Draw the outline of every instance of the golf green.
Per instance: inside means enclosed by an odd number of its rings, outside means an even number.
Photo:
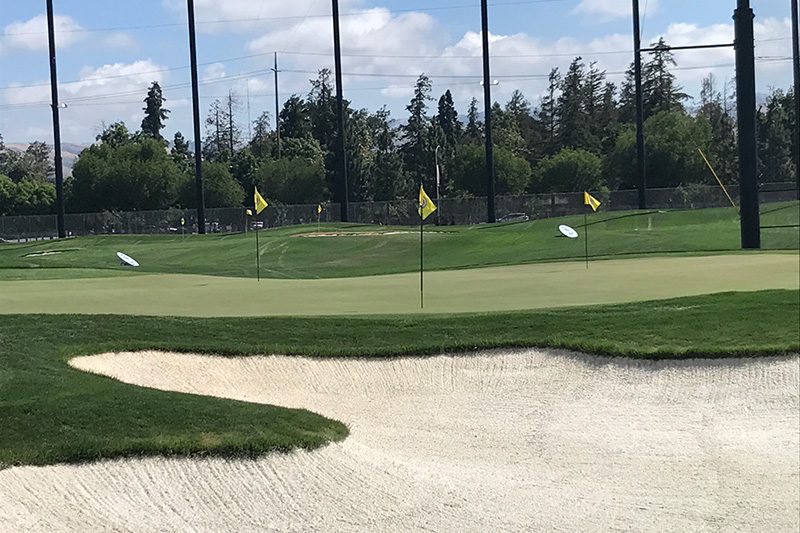
[[[338,315],[345,314],[396,314],[420,312],[420,273],[405,273],[379,276],[321,279],[256,279],[184,274],[140,274],[112,277],[0,281],[0,313],[61,313],[196,316]],[[591,262],[588,267],[582,262],[544,263],[463,270],[436,271],[424,274],[424,312],[447,313],[513,310],[640,301],[730,291],[752,291],[766,289],[800,289],[800,259],[797,254],[742,253],[729,255],[643,258]]]

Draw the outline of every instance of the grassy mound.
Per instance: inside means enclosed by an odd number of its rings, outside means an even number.
[[[740,229],[738,213],[732,208],[693,210],[602,212],[590,214],[585,229],[583,215],[504,224],[437,227],[429,224],[425,229],[425,269],[431,271],[533,263],[543,261],[578,260],[584,257],[584,237],[588,229],[590,254],[594,259],[649,254],[704,254],[740,251]],[[237,277],[256,277],[254,234],[179,235],[115,235],[15,244],[0,244],[0,279],[41,279],[59,277],[92,277],[132,271],[120,265],[115,252],[124,251],[142,263],[135,272],[201,274]],[[259,233],[261,276],[268,278],[333,278],[413,272],[419,269],[419,227],[392,227],[351,224],[324,224],[320,226],[310,224],[265,230]],[[797,226],[800,215],[797,202],[763,205],[761,220],[763,226]],[[797,227],[778,227],[762,230],[762,248],[766,250],[798,250],[800,239]],[[561,237],[556,227],[563,223],[573,226],[581,234],[576,240]]]

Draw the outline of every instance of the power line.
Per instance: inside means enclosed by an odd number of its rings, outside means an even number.
[[[260,22],[295,20],[304,20],[310,18],[330,18],[330,14],[311,15],[307,13],[303,16],[297,15],[271,17],[258,17],[231,19],[223,19],[212,21],[198,21],[195,25],[213,25],[233,23]],[[125,31],[149,29],[157,29],[175,27],[184,27],[186,23],[165,23],[148,25],[126,26],[103,28],[85,28],[60,30],[56,33],[84,33]],[[473,9],[479,8],[481,4],[463,4],[451,6],[437,6],[381,11],[385,13],[394,14],[416,12],[428,12],[452,10]],[[521,1],[501,2],[489,4],[493,7],[497,7],[567,2],[571,0],[519,0]],[[0,33],[0,37],[43,34],[47,31],[32,31],[28,32]],[[340,17],[352,17],[368,15],[370,11],[355,11],[340,14]]]
[[[516,59],[562,57],[589,57],[601,55],[611,55],[630,54],[632,50],[608,50],[604,51],[579,51],[567,53],[518,54],[514,55],[492,54],[491,59]],[[473,59],[478,61],[483,56],[477,55],[449,55],[445,56],[421,55],[392,55],[370,54],[342,54],[343,57],[362,58],[393,59],[455,60]],[[101,76],[84,79],[59,82],[59,86],[97,81],[130,77],[188,69],[189,65],[176,67],[168,67],[133,73],[107,76]],[[219,63],[239,61],[261,57],[270,56],[275,52],[265,52],[220,59],[199,63],[198,66],[207,66]],[[328,57],[331,53],[319,52],[283,51],[282,54],[289,55],[320,57]],[[49,86],[48,83],[17,85],[0,87],[0,90],[9,90]],[[784,40],[788,38],[773,38],[756,41],[765,42]],[[769,56],[763,56],[764,60]]]
[[[142,94],[142,89],[111,93],[63,98],[64,102],[74,106],[87,105],[106,105],[96,101]],[[262,69],[216,79],[203,81],[200,85],[206,86],[258,77],[259,75],[266,76],[271,73],[271,69]],[[447,82],[447,86],[470,85],[478,82],[474,81],[465,82],[461,80],[479,79],[477,75],[440,75],[433,74],[428,75],[435,84],[437,80],[455,80]],[[506,81],[530,81],[547,79],[550,74],[515,74],[513,75],[497,75],[492,77]],[[353,77],[382,78],[419,78],[414,74],[398,74],[344,72],[343,75]],[[43,107],[50,104],[43,101],[33,101],[10,104],[0,105],[0,109],[4,110]],[[680,67],[673,67],[672,71],[686,71],[706,69],[733,68],[735,63],[716,64]],[[791,56],[757,56],[758,60],[767,63],[791,61]],[[161,89],[168,90],[177,90],[187,88],[189,83],[165,85]],[[386,86],[363,88],[348,88],[348,91],[384,90]],[[284,71],[303,74],[318,74],[318,71],[293,69]],[[626,71],[606,71],[607,76],[624,75]],[[204,95],[203,99],[213,98]],[[108,102],[118,104],[124,102]],[[274,96],[274,93],[266,95]],[[414,87],[410,85],[405,88]]]

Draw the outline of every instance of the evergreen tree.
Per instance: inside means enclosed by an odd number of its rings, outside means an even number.
[[[795,166],[797,159],[793,157],[793,149],[794,129],[797,123],[794,117],[794,105],[792,91],[785,93],[779,89],[773,89],[767,100],[766,105],[757,113],[759,182],[793,182],[795,178]]]
[[[662,36],[657,43],[650,43],[653,50],[650,54],[653,58],[642,65],[642,83],[643,115],[645,120],[651,116],[661,111],[685,111],[682,102],[689,96],[682,92],[682,88],[675,83],[675,76],[669,72],[669,66],[677,66],[674,58]]]
[[[559,147],[566,147],[577,148],[586,146],[587,142],[589,122],[584,106],[585,100],[584,64],[581,57],[576,57],[572,62],[560,85],[561,93],[557,100],[556,113],[559,126],[556,138]]]
[[[493,143],[506,149],[516,156],[523,157],[525,153],[525,142],[521,134],[517,121],[517,117],[510,113],[505,111],[497,102],[492,107],[492,137]]]
[[[597,128],[596,133],[600,139],[600,153],[604,156],[608,155],[613,149],[615,140],[618,134],[619,126],[619,109],[614,97],[616,90],[615,84],[607,82],[603,88],[600,106],[596,113]]]
[[[296,95],[292,95],[284,104],[279,115],[279,123],[281,139],[288,138],[304,138],[312,134],[312,126],[308,106],[306,101]]]
[[[157,81],[153,81],[144,100],[146,105],[143,109],[145,114],[141,124],[141,132],[145,135],[160,141],[164,140],[160,133],[164,126],[164,122],[171,111],[163,107],[165,99],[162,94],[162,89]]]
[[[275,144],[274,132],[270,130],[271,117],[268,111],[263,111],[253,123],[253,135],[249,145],[252,154],[257,158],[263,159],[269,157]]]
[[[479,113],[478,108],[478,101],[474,96],[470,102],[468,110],[468,121],[465,130],[465,137],[467,143],[477,144],[480,143],[483,136],[483,124],[478,118]]]
[[[421,183],[428,178],[434,176],[434,155],[430,137],[431,132],[430,121],[426,114],[427,102],[433,99],[430,95],[431,87],[430,79],[424,74],[420,74],[415,86],[414,95],[406,109],[409,113],[408,123],[401,127],[403,143],[400,150],[403,156],[404,168],[414,183]]]
[[[545,134],[542,124],[535,119],[530,104],[519,90],[515,90],[505,108],[505,112],[509,119],[514,121],[517,130],[522,138],[523,146],[520,152],[526,159],[530,163],[539,159],[543,154],[543,145]]]
[[[606,107],[607,103],[605,99],[607,89],[604,84],[606,72],[598,69],[595,62],[591,62],[585,76],[583,87],[584,99],[584,110],[587,123],[585,142],[580,148],[596,153],[600,152],[606,126],[601,119],[601,114],[607,111]]]
[[[443,147],[448,152],[452,151],[460,140],[463,130],[463,125],[458,119],[458,114],[455,108],[451,92],[449,89],[439,98],[437,112],[435,119],[443,134],[445,143]]]
[[[539,121],[542,125],[545,131],[544,148],[543,152],[551,155],[555,153],[557,149],[557,141],[556,136],[558,128],[557,105],[557,93],[561,84],[561,78],[558,69],[554,67],[551,71],[548,77],[549,82],[547,94],[542,99],[538,114]]]
[[[369,170],[370,177],[366,196],[375,201],[384,201],[407,197],[413,192],[413,185],[404,176],[401,156],[395,149],[397,135],[395,129],[390,126],[389,121],[390,112],[385,107],[370,116],[367,120],[371,130],[372,146],[374,157]]]
[[[188,172],[193,164],[193,154],[189,149],[189,145],[180,131],[177,131],[174,136],[171,154],[173,160],[181,172]]]
[[[731,183],[737,179],[738,169],[738,149],[736,141],[736,125],[734,119],[724,110],[721,93],[716,90],[714,74],[710,74],[701,81],[700,105],[698,116],[706,119],[711,129],[711,141],[708,148],[707,157],[720,178],[726,182]]]
[[[326,68],[319,71],[318,78],[310,81],[312,88],[308,95],[306,107],[312,134],[322,147],[329,151],[334,152],[337,135],[337,117],[336,100],[334,96],[330,78],[331,74],[330,70]]]
[[[625,123],[634,123],[636,119],[635,94],[635,82],[634,65],[632,62],[629,67],[625,72],[625,77],[620,90],[620,96],[618,105],[619,113],[618,117],[620,122]]]

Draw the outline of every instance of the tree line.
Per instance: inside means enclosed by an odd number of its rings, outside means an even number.
[[[517,89],[505,105],[495,102],[492,111],[496,195],[636,188],[635,99],[632,64],[619,87],[607,80],[605,71],[577,56],[564,73],[555,68],[549,74],[547,91],[535,107]],[[336,146],[337,115],[330,70],[321,70],[305,96],[292,95],[279,111],[278,130],[271,129],[272,117],[265,111],[248,127],[247,141],[237,116],[241,103],[234,93],[209,105],[201,147],[206,207],[224,207],[248,205],[254,186],[273,204],[323,203],[332,200],[338,161]],[[443,196],[482,196],[486,193],[484,127],[477,100],[473,98],[462,122],[449,90],[434,100],[430,78],[423,74],[417,79],[404,123],[397,125],[385,107],[372,113],[344,101],[349,201],[375,201],[412,198],[419,182],[434,187],[438,160]],[[139,130],[132,133],[122,121],[106,126],[93,145],[81,152],[65,185],[67,212],[196,208],[193,153],[180,131],[169,144],[161,135],[169,114],[159,83],[153,82],[144,101],[144,117]],[[711,73],[703,81],[694,107],[669,70],[677,65],[663,38],[653,48],[642,68],[642,80],[647,187],[652,188],[715,183],[700,153],[701,149],[722,180],[734,184],[738,179],[734,91],[728,83],[721,87]],[[47,177],[52,170],[44,143],[33,143],[23,154],[4,149],[0,135],[0,215],[52,212],[55,192]],[[793,181],[798,154],[791,137],[797,126],[792,90],[774,89],[757,112],[759,182]]]

